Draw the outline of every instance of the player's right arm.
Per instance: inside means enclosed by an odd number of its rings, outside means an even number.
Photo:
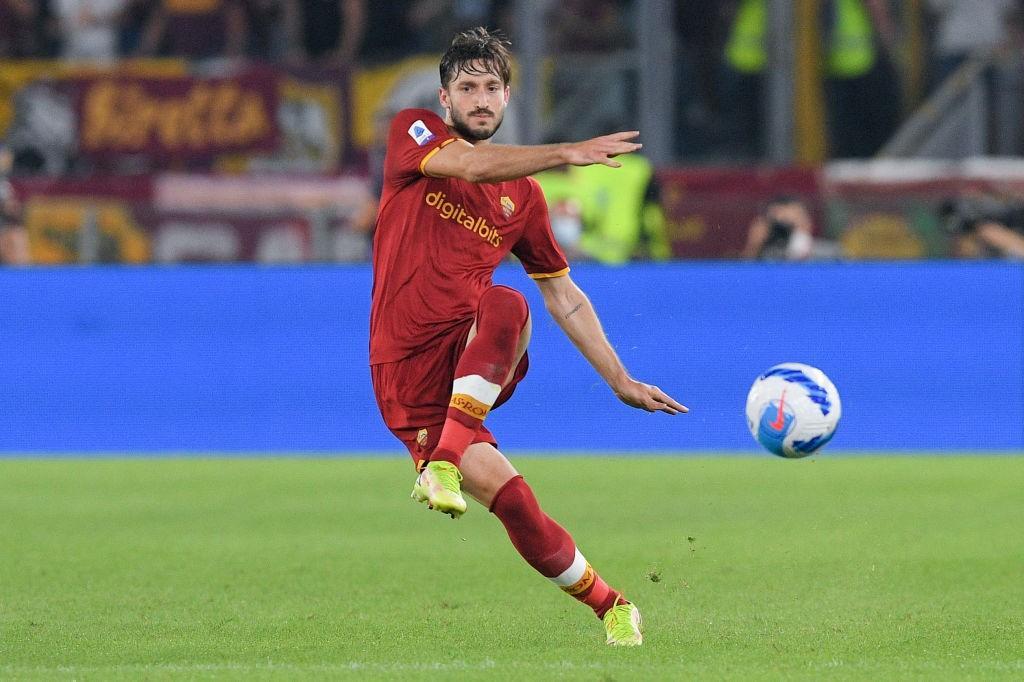
[[[462,139],[458,139],[442,148],[425,163],[423,169],[425,174],[435,177],[456,177],[474,183],[493,183],[526,177],[545,170],[567,164],[581,166],[597,164],[618,168],[621,164],[614,160],[614,156],[638,151],[643,145],[633,141],[639,135],[639,131],[626,131],[593,138],[581,142],[524,146],[487,143],[472,144]]]

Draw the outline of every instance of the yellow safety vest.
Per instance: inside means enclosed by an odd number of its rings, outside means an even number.
[[[861,0],[834,0],[834,15],[827,60],[828,75],[843,78],[862,76],[874,66],[876,55],[874,41],[874,31],[868,11]],[[767,12],[765,0],[743,0],[737,11],[725,52],[726,60],[736,71],[749,74],[762,72],[767,62],[766,41]]]
[[[869,14],[862,0],[833,0],[835,4],[835,14],[828,57],[828,70],[830,75],[842,78],[849,78],[862,76],[869,72],[875,63],[876,55],[874,41],[874,32]]]
[[[765,37],[767,14],[764,0],[743,0],[734,20],[730,37],[726,47],[726,58],[731,66],[737,71],[750,74],[757,73],[764,69],[767,59],[765,44]]]

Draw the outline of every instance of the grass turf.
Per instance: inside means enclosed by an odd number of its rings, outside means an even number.
[[[0,678],[9,679],[600,679],[1020,679],[1024,674],[1024,456],[826,456],[787,462],[770,457],[528,458],[516,460],[548,512],[568,528],[596,568],[642,607],[647,627],[645,647],[613,650],[603,644],[603,627],[590,613],[530,570],[514,552],[497,520],[476,504],[456,523],[407,499],[412,470],[403,459],[110,459],[0,460]]]

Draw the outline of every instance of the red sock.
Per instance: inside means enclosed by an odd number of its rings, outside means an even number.
[[[431,461],[448,461],[458,466],[463,455],[499,394],[511,369],[520,335],[528,319],[529,310],[523,295],[508,287],[497,285],[484,292],[479,303],[476,320],[477,330],[475,336],[463,352],[457,364],[451,399],[437,447],[431,455]]]
[[[490,509],[503,523],[514,546],[528,563],[540,573],[554,582],[566,593],[589,606],[600,619],[623,595],[607,585],[580,553],[569,533],[542,511],[531,489],[521,476],[516,476],[499,489],[492,502]]]

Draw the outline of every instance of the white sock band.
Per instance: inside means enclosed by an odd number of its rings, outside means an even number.
[[[558,576],[551,578],[552,581],[562,588],[569,587],[577,583],[583,578],[587,566],[587,562],[584,556],[579,552],[578,548],[574,548],[575,553],[573,562],[569,567]]]
[[[456,378],[453,383],[453,395],[466,395],[487,406],[492,406],[496,400],[501,390],[501,386],[490,382],[478,375],[469,375]]]

